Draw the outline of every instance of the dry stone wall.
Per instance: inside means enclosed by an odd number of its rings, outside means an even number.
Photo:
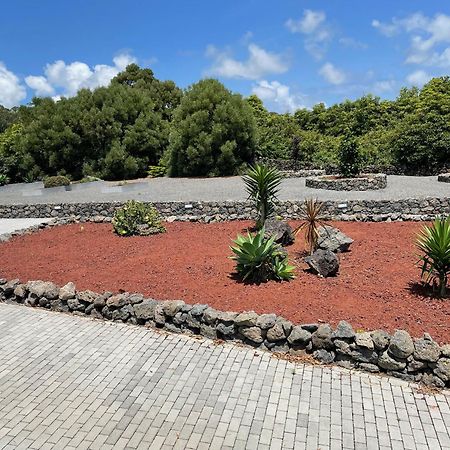
[[[324,201],[323,213],[326,219],[372,221],[395,220],[429,220],[438,215],[450,214],[450,197],[442,198],[435,198],[430,197],[421,199],[379,200]],[[155,202],[154,204],[164,219],[187,221],[195,221],[208,222],[254,218],[254,210],[251,202],[239,201],[225,201],[223,202]],[[71,217],[80,220],[106,220],[114,215],[115,210],[122,206],[124,202],[91,203],[29,204],[0,205],[0,218],[25,218],[42,217],[65,218]],[[301,217],[301,209],[303,201],[280,201],[276,213],[286,219],[297,219]]]
[[[88,290],[78,291],[72,282],[60,288],[51,282],[33,280],[23,284],[18,280],[0,279],[0,301],[21,304],[100,319],[166,329],[171,332],[202,335],[207,338],[236,341],[264,350],[300,356],[311,355],[320,362],[328,364],[334,363],[347,368],[355,368],[376,373],[381,372],[410,381],[421,382],[443,388],[450,387],[450,345],[439,346],[426,332],[421,338],[413,339],[405,330],[398,330],[392,335],[382,330],[355,332],[349,323],[342,321],[335,328],[323,323],[295,324],[275,314],[258,314],[252,311],[242,312],[222,312],[203,304],[190,305],[181,300],[159,301],[134,293],[96,293]]]

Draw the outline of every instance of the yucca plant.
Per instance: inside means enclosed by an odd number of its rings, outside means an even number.
[[[264,282],[271,279],[280,280],[290,280],[294,278],[294,267],[289,265],[287,254],[283,251],[279,245],[274,242],[274,238],[265,238],[264,234],[265,230],[264,227],[253,235],[249,233],[245,236],[239,235],[234,242],[235,246],[230,247],[234,254],[231,258],[236,261],[236,269],[244,281]]]
[[[437,286],[438,294],[441,298],[446,295],[446,288],[450,274],[450,216],[446,218],[437,218],[431,226],[425,225],[419,233],[417,237],[416,244],[418,248],[423,254],[420,258],[422,271],[421,275],[425,282],[429,285]]]
[[[275,214],[275,204],[277,199],[278,189],[283,177],[281,173],[276,169],[261,164],[257,164],[250,167],[247,172],[242,178],[245,184],[249,199],[253,200],[258,216],[256,223],[256,228],[259,229],[264,226],[266,219]]]
[[[305,199],[303,206],[300,209],[303,222],[293,231],[296,236],[301,230],[305,230],[305,242],[310,255],[316,250],[319,236],[319,228],[326,225],[326,222],[321,217],[323,203],[311,198],[312,199]]]

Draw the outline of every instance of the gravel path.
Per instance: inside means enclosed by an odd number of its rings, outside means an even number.
[[[421,393],[404,381],[336,368],[296,364],[272,357],[269,353],[227,344],[217,345],[209,340],[158,332],[142,327],[106,322],[0,303],[0,449],[204,449],[405,449],[450,449],[450,398],[448,392],[431,395]]]
[[[136,180],[122,184],[107,182],[97,182],[73,185],[71,191],[67,191],[63,188],[43,189],[42,183],[19,184],[0,187],[0,204],[70,203],[123,201],[131,198],[146,201],[207,201],[246,200],[244,185],[240,177],[202,179],[190,178],[163,178]],[[390,200],[412,198],[437,197],[448,197],[450,193],[450,184],[438,182],[436,177],[388,176],[388,188],[382,190],[374,191],[357,191],[349,192],[318,190],[305,187],[305,178],[291,178],[283,181],[279,196],[281,200],[299,200],[309,197],[316,197],[321,200]]]

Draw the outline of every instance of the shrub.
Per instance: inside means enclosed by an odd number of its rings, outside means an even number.
[[[219,81],[212,79],[205,79],[191,86],[187,91],[178,107],[175,111],[171,127],[169,151],[170,157],[170,176],[222,176],[238,174],[244,164],[253,161],[255,146],[255,122],[250,108],[240,95],[231,93]]]
[[[255,282],[265,282],[272,279],[280,281],[285,280],[290,280],[294,278],[294,267],[289,265],[287,255],[278,244],[274,243],[274,238],[265,238],[264,233],[264,227],[254,235],[249,234],[246,236],[238,235],[237,239],[233,241],[235,245],[230,247],[234,254],[231,258],[236,261],[236,270],[243,280],[247,280]]]
[[[342,141],[339,147],[339,169],[341,174],[345,177],[356,177],[360,173],[361,167],[361,161],[358,144],[355,138],[346,136]]]
[[[258,214],[256,225],[258,229],[264,226],[266,219],[275,214],[275,203],[277,199],[278,189],[282,179],[281,173],[276,169],[261,164],[257,164],[249,168],[247,172],[242,178],[246,186],[246,189],[249,197],[253,202]]]
[[[129,200],[126,204],[115,212],[112,224],[115,232],[120,236],[141,235],[147,235],[165,232],[165,228],[161,223],[159,213],[153,205],[133,200]]]
[[[1,186],[5,185],[9,183],[9,179],[7,175],[0,173],[0,186]]]
[[[418,248],[423,254],[420,259],[422,263],[422,277],[427,284],[431,285],[438,290],[438,295],[442,297],[446,295],[446,288],[450,273],[450,215],[448,218],[437,218],[431,226],[425,225],[417,237],[416,244]]]
[[[294,232],[295,235],[304,229],[305,231],[305,240],[309,253],[312,254],[317,248],[317,244],[319,235],[318,231],[319,227],[324,225],[326,223],[320,218],[323,205],[324,204],[316,199],[305,199],[304,204],[301,208],[301,214],[303,222],[301,224]]]
[[[150,177],[152,178],[157,177],[162,177],[166,174],[167,170],[167,168],[163,166],[149,166],[149,168],[147,172],[149,178]]]
[[[58,187],[61,186],[69,186],[70,184],[70,180],[66,176],[62,176],[60,175],[58,176],[52,176],[48,177],[43,180],[44,186],[44,188]]]

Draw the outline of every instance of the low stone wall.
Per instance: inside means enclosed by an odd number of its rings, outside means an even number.
[[[199,334],[211,339],[234,340],[263,350],[300,356],[310,355],[322,363],[334,363],[347,368],[356,368],[371,372],[383,372],[407,380],[443,387],[450,387],[450,345],[439,346],[427,333],[421,339],[412,339],[406,331],[400,330],[391,335],[382,330],[367,332],[355,332],[349,323],[342,320],[334,330],[329,324],[312,323],[297,325],[275,314],[258,314],[254,312],[222,312],[203,304],[190,305],[180,300],[158,301],[133,293],[113,294],[109,292],[101,294],[90,291],[78,291],[72,282],[60,288],[51,282],[33,281],[22,283],[18,281],[1,279],[0,284],[0,301],[22,304],[102,319],[161,328],[177,333]]]
[[[446,173],[442,174],[439,174],[438,176],[438,180],[439,182],[443,182],[450,183],[450,173]]]
[[[284,178],[291,178],[308,177],[324,175],[325,174],[325,170],[319,169],[312,170],[304,169],[300,169],[298,170],[282,170],[280,171],[282,174]]]
[[[320,189],[344,191],[362,191],[383,189],[387,187],[387,178],[386,174],[361,174],[360,176],[353,178],[341,178],[328,175],[324,176],[315,176],[306,178],[305,183],[306,186],[311,188]]]
[[[375,221],[392,220],[429,220],[438,215],[450,214],[450,197],[442,198],[429,197],[422,199],[382,200],[324,201],[323,209],[324,219],[343,220]],[[250,202],[226,201],[224,202],[159,202],[153,203],[163,217],[170,220],[212,222],[217,221],[253,219],[255,215],[254,208]],[[84,221],[89,220],[102,221],[113,216],[116,209],[122,206],[124,202],[94,203],[80,203],[9,205],[0,205],[0,218],[29,218],[42,217],[65,218],[71,217],[75,220]],[[301,209],[303,201],[279,201],[277,209],[277,214],[286,219],[296,219],[301,218]]]

